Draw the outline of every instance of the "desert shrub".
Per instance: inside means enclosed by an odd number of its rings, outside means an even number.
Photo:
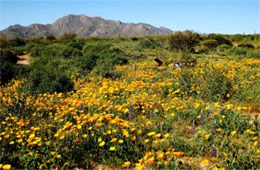
[[[28,76],[27,81],[28,87],[27,85],[28,90],[32,93],[44,93],[48,92],[52,93],[57,92],[65,92],[73,90],[73,83],[70,77],[69,76],[68,72],[64,71],[60,66],[61,63],[60,60],[55,60],[50,57],[41,57],[33,63],[31,67],[31,71]]]
[[[250,58],[256,58],[260,59],[260,51],[258,50],[251,49],[247,51],[246,56]]]
[[[195,81],[195,80],[194,76],[189,68],[185,68],[181,70],[179,81],[179,85],[181,89],[184,92],[181,94],[186,94],[191,95],[189,94],[193,85]]]
[[[4,61],[8,61],[12,63],[12,64],[16,64],[18,60],[17,56],[9,49],[0,49],[0,55],[1,63]]]
[[[153,49],[161,46],[160,45],[160,44],[156,41],[152,39],[143,39],[145,40],[141,40],[139,44],[140,47],[143,48],[148,48]]]
[[[11,51],[8,49],[0,49],[0,84],[4,84],[8,82],[10,80],[15,76],[15,65],[18,60],[17,56]]]
[[[201,39],[200,35],[197,33],[187,30],[188,31],[180,32],[181,31],[176,32],[171,35],[170,36],[168,41],[169,49],[175,51],[183,51],[192,52],[194,51],[194,47],[199,44],[199,43]]]
[[[108,43],[88,43],[83,47],[83,51],[82,49],[84,55],[75,59],[77,64],[80,68],[85,71],[88,70],[92,70],[96,65],[97,60],[102,60],[102,59],[106,60],[110,62],[114,65],[121,65],[129,63],[125,55],[120,49],[111,47],[112,46]]]
[[[218,46],[218,42],[216,40],[212,39],[208,39],[208,40],[201,41],[201,45],[202,45],[207,48],[210,49],[216,48]]]
[[[83,48],[82,53],[83,51],[83,54],[97,53],[101,53],[106,50],[110,48],[111,46],[112,45],[108,43],[94,42],[87,42]]]
[[[26,47],[25,49],[25,46],[16,46],[18,47],[14,47],[13,46],[12,51],[15,55],[23,55],[25,51]]]
[[[97,56],[93,54],[85,54],[85,55],[75,58],[75,62],[77,67],[81,69],[83,71],[89,71],[93,69],[96,65],[96,61],[98,57],[99,56]]]
[[[63,58],[69,58],[77,56],[81,56],[82,54],[80,50],[75,48],[73,48],[69,46],[64,46],[60,52],[59,50],[59,53],[57,55]]]
[[[232,47],[226,44],[221,44],[223,45],[219,45],[217,48],[217,52],[223,52],[231,48],[232,48]]]
[[[53,44],[51,45],[46,46],[42,45],[34,45],[31,50],[31,55],[35,57],[42,56],[62,57],[63,58],[70,58],[74,56],[81,56],[82,54],[80,50],[76,49],[66,45]]]
[[[26,44],[25,48],[24,48],[26,52],[31,52],[32,48],[38,45],[38,44],[33,43],[30,43]]]
[[[67,43],[71,41],[76,39],[77,36],[76,33],[65,32],[64,34],[59,37],[59,41],[65,43]]]
[[[206,55],[209,51],[209,49],[207,47],[203,46],[198,46],[195,48],[195,52],[199,54],[205,53]]]
[[[195,58],[189,53],[182,53],[181,56],[180,63],[185,67],[194,67],[195,66],[197,62],[196,58]]]
[[[26,47],[28,52],[32,53],[31,54],[31,56],[36,57],[37,57],[41,56],[44,50],[45,50],[45,46],[41,44],[31,44],[33,45],[28,45],[28,47]]]
[[[6,83],[14,77],[15,73],[15,65],[9,61],[4,60],[3,62],[1,59],[0,70],[0,83],[1,85]]]
[[[219,69],[212,66],[210,67],[205,68],[205,73],[200,81],[201,93],[202,98],[205,100],[214,101],[223,100],[227,100],[227,94],[231,95],[233,94],[232,87],[232,83],[230,79],[224,75],[222,71]]]
[[[83,47],[85,43],[84,41],[74,40],[67,45],[69,46],[76,49],[81,50],[82,50]]]
[[[131,37],[131,40],[134,41],[138,41],[138,37]]]
[[[217,46],[221,45],[222,44],[226,44],[232,46],[232,42],[231,41],[227,36],[219,34],[209,34],[207,38],[208,39],[212,39],[217,41]]]
[[[0,48],[7,48],[8,46],[8,42],[4,37],[0,36]]]
[[[225,52],[225,53],[229,55],[240,56],[245,56],[247,52],[247,49],[246,48],[238,47],[233,47],[231,48]]]
[[[248,43],[243,42],[243,43],[238,44],[238,47],[249,48],[253,49],[256,47],[252,44],[247,42]]]
[[[97,75],[99,75],[103,77],[110,78],[112,78],[116,76],[116,74],[114,70],[115,70],[115,65],[114,65],[112,60],[110,59],[112,58],[102,58],[98,60],[97,59],[96,66],[96,71]]]
[[[48,41],[52,41],[56,40],[56,39],[55,35],[51,34],[49,35],[48,35],[44,38]]]
[[[16,39],[12,39],[8,41],[8,45],[13,47],[14,46],[24,46],[26,43],[24,39],[20,38],[14,38]]]

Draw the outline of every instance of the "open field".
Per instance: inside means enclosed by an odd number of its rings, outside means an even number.
[[[24,45],[13,47],[6,47],[17,53],[26,51],[33,57],[31,65],[16,68],[16,75],[1,87],[0,100],[0,167],[25,169],[71,169],[75,168],[92,169],[124,169],[128,168],[147,169],[260,169],[260,149],[259,145],[260,131],[260,80],[259,39],[249,40],[242,36],[243,40],[231,40],[235,37],[226,37],[232,44],[217,44],[217,38],[209,38],[211,42],[205,37],[194,45],[194,49],[188,52],[184,50],[174,50],[175,46],[171,44],[169,37],[128,38],[73,40],[59,42],[59,38],[53,42],[43,39],[36,41],[26,40]],[[155,57],[163,62],[159,67]]]

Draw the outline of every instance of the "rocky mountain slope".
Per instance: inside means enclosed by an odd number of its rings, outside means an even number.
[[[172,32],[171,30],[163,27],[157,28],[151,25],[142,23],[135,24],[133,23],[124,23],[120,21],[106,20],[100,17],[89,17],[85,15],[69,15],[61,18],[51,24],[32,24],[26,27],[19,25],[13,25],[1,31],[0,35],[5,37],[9,39],[17,37],[24,38],[45,36],[51,34],[56,35],[54,36],[59,36],[66,32],[71,32],[76,33],[78,37],[83,37],[81,38],[97,36],[102,37],[110,37],[119,36],[119,35],[124,37],[129,36],[140,36],[157,35],[161,35],[168,34]]]

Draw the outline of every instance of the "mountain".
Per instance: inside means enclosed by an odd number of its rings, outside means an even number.
[[[169,29],[163,27],[157,28],[151,25],[142,23],[135,24],[133,23],[124,23],[120,21],[106,20],[100,17],[89,17],[85,15],[69,15],[61,18],[51,24],[32,24],[26,27],[19,25],[13,25],[4,30],[0,31],[0,35],[5,37],[9,39],[17,37],[23,38],[36,37],[40,37],[52,34],[56,36],[59,36],[66,32],[72,32],[77,34],[77,36],[83,38],[96,36],[103,37],[112,37],[120,35],[124,37],[131,36],[140,36],[159,35],[170,34],[172,31]]]

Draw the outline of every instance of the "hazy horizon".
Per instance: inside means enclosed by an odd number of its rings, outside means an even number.
[[[222,0],[217,1],[213,0],[182,0],[165,0],[161,1],[155,0],[150,1],[148,0],[136,0],[132,1],[126,0],[115,0],[111,1],[105,0],[100,0],[96,1],[90,0],[85,1],[79,0],[74,1],[68,0],[63,1],[59,0],[52,1],[48,0],[43,1],[29,0],[0,0],[0,31],[12,25],[19,24],[25,26],[36,23],[45,24],[51,24],[60,18],[71,14],[76,15],[84,14],[91,17],[98,16],[106,19],[119,20],[125,23],[143,23],[150,24],[156,27],[165,27],[175,31],[192,30],[201,33],[243,34],[247,34],[260,33],[260,0],[230,0],[226,1]]]

